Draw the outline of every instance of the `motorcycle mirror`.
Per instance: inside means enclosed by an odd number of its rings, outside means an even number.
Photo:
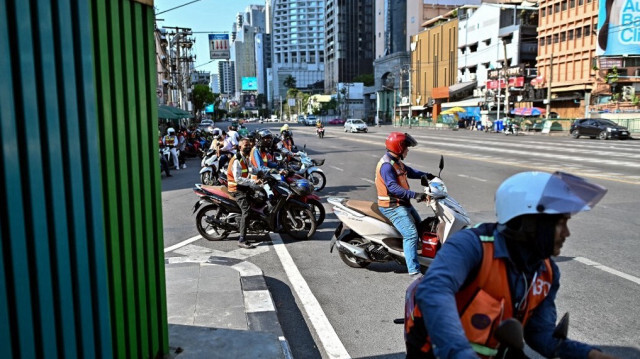
[[[444,166],[444,159],[442,154],[440,159],[439,166],[439,173],[438,177],[441,177],[441,171],[443,170]]]
[[[421,185],[427,187],[429,183],[428,179],[426,175],[422,175],[424,176],[421,176]]]
[[[510,318],[501,322],[495,332],[495,337],[500,343],[510,347],[522,350],[524,349],[524,341],[522,324],[514,318]]]
[[[566,339],[568,335],[569,321],[569,314],[568,312],[563,315],[563,316],[555,328],[552,334],[554,338],[559,339]]]
[[[303,149],[304,152],[306,152],[306,144],[304,144]]]

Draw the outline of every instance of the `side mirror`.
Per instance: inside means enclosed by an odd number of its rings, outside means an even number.
[[[440,159],[439,166],[440,171],[442,171],[444,167],[444,159],[442,154]]]
[[[306,152],[306,144],[304,144],[303,149],[304,152]]]
[[[427,185],[428,187],[429,181],[426,175],[423,175],[421,178],[421,185],[426,187]]]
[[[569,321],[569,314],[568,312],[563,315],[563,316],[555,328],[553,332],[552,336],[557,339],[566,339],[568,335]]]
[[[505,345],[511,348],[514,348],[521,351],[524,350],[524,341],[523,330],[522,326],[520,322],[513,318],[509,318],[500,323],[498,327],[495,332],[495,337],[500,343]]]

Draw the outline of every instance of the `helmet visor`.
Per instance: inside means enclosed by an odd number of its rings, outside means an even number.
[[[406,133],[405,134],[405,139],[404,141],[406,146],[409,147],[413,147],[417,145],[418,144],[417,142],[410,134]]]
[[[549,179],[542,193],[538,206],[538,211],[546,213],[569,213],[573,214],[592,209],[603,197],[607,193],[607,189],[600,185],[588,182],[583,178],[562,172],[555,172]]]

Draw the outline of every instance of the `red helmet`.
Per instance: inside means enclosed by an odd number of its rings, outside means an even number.
[[[386,149],[398,155],[402,155],[408,147],[413,147],[417,145],[417,141],[410,135],[406,133],[397,132],[393,132],[388,135],[385,143]]]

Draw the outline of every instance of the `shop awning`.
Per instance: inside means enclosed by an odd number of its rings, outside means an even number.
[[[425,110],[425,107],[423,106],[413,106],[412,105],[411,110],[416,111],[420,111]]]
[[[583,90],[584,91],[591,91],[593,86],[585,84],[581,84],[579,85],[574,85],[562,87],[552,88],[550,92],[554,93]]]
[[[477,87],[477,81],[468,81],[470,82],[465,82],[459,83],[449,86],[449,95],[450,97],[460,92]]]
[[[454,102],[444,103],[440,106],[444,109],[445,108],[460,107],[476,107],[486,102],[486,99],[483,97],[477,97],[473,98],[469,98],[464,100]]]

